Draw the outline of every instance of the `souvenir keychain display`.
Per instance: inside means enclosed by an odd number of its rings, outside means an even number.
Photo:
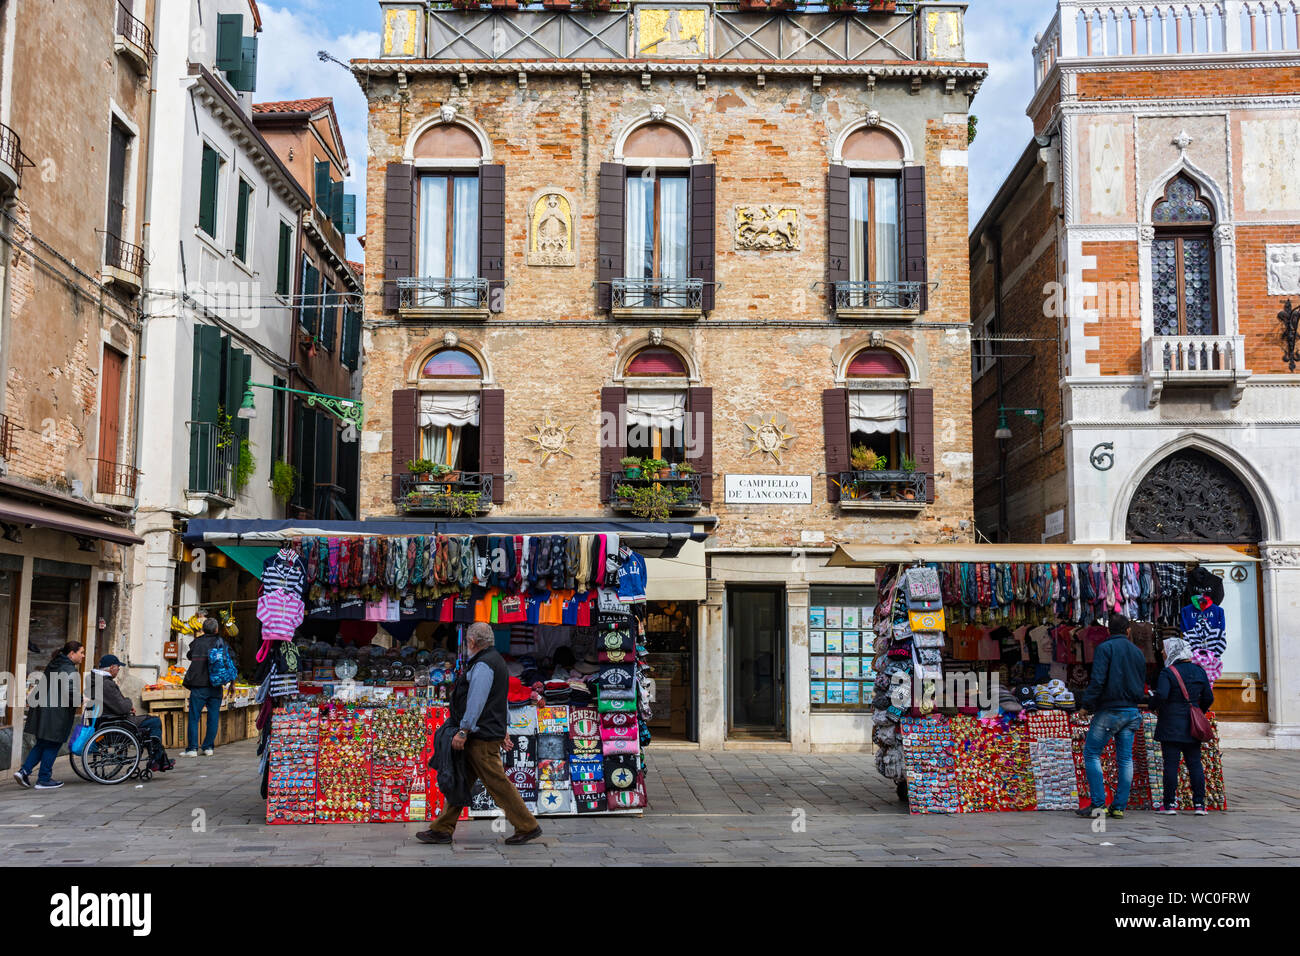
[[[320,720],[318,715],[311,711],[274,713],[272,743],[268,755],[268,777],[267,822],[271,824],[294,824],[315,822],[317,784],[316,774]]]
[[[371,815],[372,792],[370,762],[371,752],[370,711],[335,708],[321,724],[316,815],[318,822],[368,823]]]

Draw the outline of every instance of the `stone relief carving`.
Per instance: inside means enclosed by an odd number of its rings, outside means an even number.
[[[1094,124],[1090,130],[1089,168],[1090,172],[1091,214],[1115,218],[1124,214],[1126,202],[1126,181],[1124,165],[1124,128],[1117,124]]]
[[[1266,248],[1267,286],[1269,295],[1300,295],[1300,244],[1268,244]]]
[[[734,210],[734,248],[744,250],[795,251],[800,248],[799,212],[797,208],[773,203],[758,206],[736,206]]]
[[[1263,555],[1265,568],[1295,568],[1300,567],[1300,548],[1275,548],[1266,548]]]
[[[383,56],[414,56],[417,51],[420,12],[418,8],[388,8],[384,10]]]
[[[639,6],[635,11],[636,50],[640,56],[673,57],[703,57],[709,52],[709,12],[707,8],[676,7],[670,8],[658,8]]]
[[[744,439],[747,445],[746,457],[758,456],[771,458],[776,464],[781,464],[781,456],[795,440],[797,436],[789,430],[787,417],[779,412],[752,415],[744,421]]]
[[[1240,124],[1242,149],[1242,186],[1246,210],[1267,212],[1300,208],[1300,124],[1292,119],[1264,119],[1244,121]]]
[[[454,105],[448,104],[443,104],[439,110],[439,116],[442,123],[449,123],[453,122],[457,114],[457,109]]]
[[[528,227],[527,264],[531,266],[575,266],[577,260],[576,205],[569,192],[555,187],[546,187],[533,195],[528,207]]]
[[[555,423],[547,412],[543,418],[542,422],[534,425],[535,434],[526,437],[527,441],[532,442],[541,455],[541,464],[545,465],[549,458],[561,455],[574,457],[567,447],[571,431],[576,425],[565,426]]]

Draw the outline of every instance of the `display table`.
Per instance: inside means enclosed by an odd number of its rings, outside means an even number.
[[[162,688],[142,691],[141,696],[148,713],[159,718],[162,725],[163,746],[169,750],[184,750],[186,743],[189,691],[183,688]],[[216,745],[220,746],[256,737],[258,733],[256,725],[257,709],[249,697],[240,694],[226,697],[222,703]],[[206,732],[207,718],[206,710],[200,717],[199,735],[201,740]]]

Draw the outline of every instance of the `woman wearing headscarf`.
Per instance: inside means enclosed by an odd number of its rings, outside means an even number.
[[[1163,805],[1156,811],[1166,815],[1176,815],[1179,760],[1186,760],[1193,797],[1195,815],[1206,815],[1205,781],[1201,755],[1201,743],[1191,735],[1190,707],[1194,704],[1204,711],[1211,707],[1214,699],[1210,681],[1204,669],[1192,660],[1191,648],[1183,638],[1174,637],[1163,640],[1165,667],[1159,675],[1151,704],[1159,712],[1154,737],[1161,743],[1163,762]],[[1186,689],[1186,695],[1177,678],[1175,672]]]

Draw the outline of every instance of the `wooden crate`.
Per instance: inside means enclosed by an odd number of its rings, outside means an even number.
[[[220,746],[255,737],[260,733],[255,726],[259,707],[227,708],[221,710],[216,745]],[[188,730],[188,710],[167,709],[155,713],[162,721],[163,746],[170,750],[184,750],[187,743],[186,738]],[[207,711],[200,715],[198,744],[202,742],[207,726]]]

